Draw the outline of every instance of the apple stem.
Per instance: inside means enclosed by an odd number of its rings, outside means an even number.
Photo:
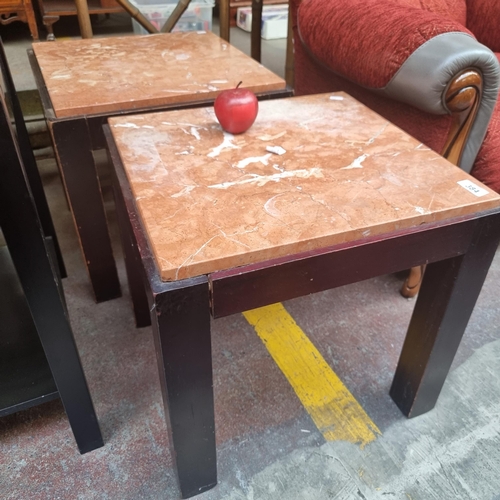
[[[242,83],[242,81],[241,81],[237,84],[236,89],[238,89],[239,87]]]

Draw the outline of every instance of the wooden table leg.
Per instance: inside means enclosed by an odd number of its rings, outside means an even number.
[[[145,277],[144,270],[137,242],[134,236],[131,219],[132,215],[128,213],[118,179],[116,169],[113,167],[113,190],[118,223],[125,262],[129,291],[132,300],[136,325],[138,327],[143,327],[151,325],[150,311],[145,286]],[[113,142],[109,142],[109,147],[111,151],[108,151],[112,160],[118,162],[118,154]],[[139,224],[138,220],[134,221]]]
[[[172,455],[176,462],[182,497],[188,498],[214,487],[217,481],[213,389],[208,278],[206,276],[172,283],[162,282],[159,277],[135,209],[135,203],[118,153],[108,127],[104,127],[104,133],[108,143],[110,156],[114,164],[114,185],[120,230],[127,236],[123,240],[125,253],[134,258],[140,253],[142,269],[148,281],[148,311],[151,319],[166,419],[173,451]],[[129,278],[140,279],[138,266],[134,264],[130,269]],[[144,315],[144,305],[141,298],[139,307]],[[131,291],[135,287],[131,281]]]
[[[82,454],[92,451],[104,445],[97,418],[78,352],[65,308],[65,302],[61,299],[63,290],[46,290],[43,307],[45,308],[45,316],[50,316],[50,320],[43,323],[34,317],[42,344],[55,382],[79,450]],[[49,310],[51,315],[46,315]]]
[[[229,0],[219,0],[219,17],[220,33],[220,37],[228,42],[230,41],[230,13]]]
[[[407,334],[390,393],[391,396],[404,414],[409,417],[421,415],[434,407],[445,380],[494,256],[500,240],[500,215],[495,215],[478,220],[471,246],[466,254],[428,265]]]
[[[92,153],[89,132],[84,119],[48,123],[51,131],[65,187],[70,204],[84,258],[91,282],[96,302],[101,302],[121,296],[120,286],[109,234],[97,171]]]
[[[183,498],[188,498],[214,487],[217,482],[214,414],[211,343],[210,334],[209,291],[207,276],[185,281],[189,283],[178,282],[172,283],[169,291],[152,294],[153,305],[151,316],[166,417],[170,431],[181,491]]]

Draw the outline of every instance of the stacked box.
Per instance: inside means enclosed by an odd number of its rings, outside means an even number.
[[[214,0],[192,0],[192,1],[172,31],[174,32],[183,31],[211,31],[212,27],[212,13],[214,5]],[[136,7],[159,31],[161,29],[177,5],[177,0],[130,0],[130,3]],[[133,31],[137,34],[149,34],[138,22],[133,19]]]
[[[277,5],[263,5],[262,15],[261,36],[267,40],[272,39],[287,38],[288,20],[288,4],[279,4]],[[246,31],[250,32],[252,23],[252,11],[251,7],[240,7],[237,11],[237,15],[236,22],[238,27]]]

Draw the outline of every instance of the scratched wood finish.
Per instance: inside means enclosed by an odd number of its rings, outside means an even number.
[[[361,239],[489,209],[500,205],[500,197],[459,169],[347,95],[338,93],[261,102],[259,115],[254,125],[244,134],[233,136],[222,131],[211,108],[196,109],[111,118],[109,122],[163,281],[177,280]],[[267,152],[266,146],[280,146],[286,151],[282,156]],[[477,187],[479,192],[474,194],[458,183],[464,181]]]
[[[58,118],[101,113],[109,113],[125,109],[165,106],[190,102],[196,99],[214,99],[221,90],[234,87],[241,81],[243,86],[257,93],[286,88],[285,81],[237,49],[210,32],[187,32],[140,36],[130,36],[98,39],[61,41],[55,44],[34,43],[33,48],[50,97],[55,114]]]

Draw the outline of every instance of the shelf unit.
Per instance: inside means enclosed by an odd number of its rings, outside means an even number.
[[[59,395],[46,358],[25,297],[8,250],[5,246],[0,248],[0,417],[58,398]]]

